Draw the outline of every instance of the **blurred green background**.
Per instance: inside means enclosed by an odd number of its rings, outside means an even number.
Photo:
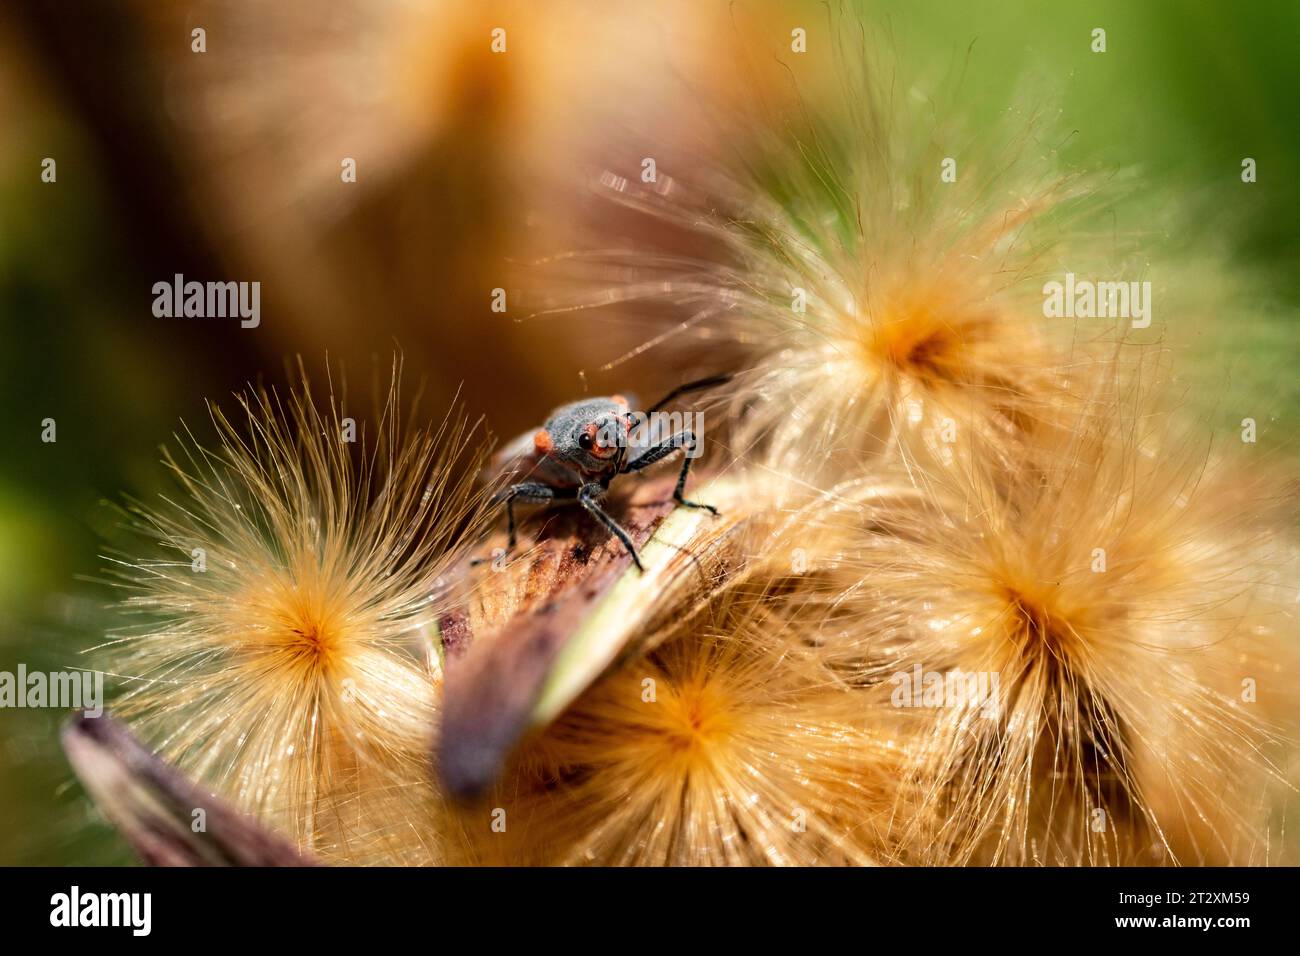
[[[730,82],[710,54],[734,16],[725,2],[669,3],[655,11],[656,31],[640,30],[630,4],[433,3],[417,17],[408,4],[92,3],[75,6],[17,1],[0,13],[0,390],[0,671],[76,668],[115,621],[99,555],[121,536],[110,501],[126,490],[146,500],[161,487],[157,450],[183,418],[205,436],[204,398],[221,399],[263,374],[273,381],[294,352],[319,369],[327,352],[361,374],[400,344],[412,374],[427,376],[434,405],[447,401],[463,380],[465,406],[507,437],[592,380],[579,377],[643,337],[644,330],[586,320],[538,326],[491,314],[487,294],[511,262],[544,250],[583,216],[602,228],[601,211],[570,204],[556,183],[577,179],[583,162],[599,162],[611,133],[581,119],[606,90],[600,73],[635,55],[633,86],[661,73],[704,92]],[[1300,63],[1300,3],[1279,2],[996,2],[900,0],[860,4],[867,28],[891,39],[904,63],[943,64],[970,55],[959,104],[974,123],[990,122],[1030,85],[1073,132],[1062,155],[1088,169],[1134,169],[1155,203],[1179,203],[1179,230],[1159,240],[1228,271],[1239,288],[1229,313],[1189,331],[1188,386],[1216,396],[1206,409],[1226,426],[1252,413],[1290,448],[1299,406],[1295,322],[1300,306]],[[56,711],[0,710],[0,864],[126,863],[131,857],[91,810],[58,751]],[[262,327],[154,319],[150,286],[175,274],[263,281]],[[626,126],[654,136],[674,136],[676,112],[668,84],[616,104]],[[827,22],[821,3],[740,3],[736,9],[787,37],[790,25]],[[517,56],[506,65],[485,54],[486,23],[508,22]],[[361,180],[345,200],[337,187],[338,156],[357,155]],[[644,363],[619,372],[649,394],[668,373]],[[1140,202],[1117,211],[1117,228],[1142,228]],[[208,53],[190,51],[193,27],[208,29]],[[1258,161],[1258,183],[1240,182],[1241,159]],[[42,158],[57,158],[57,183],[40,182]],[[1107,53],[1090,51],[1092,28],[1107,30]],[[57,420],[57,443],[40,442],[42,419]]]

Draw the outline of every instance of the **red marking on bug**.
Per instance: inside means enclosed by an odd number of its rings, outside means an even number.
[[[534,447],[535,453],[539,456],[544,456],[550,452],[553,448],[553,443],[550,435],[544,428],[536,432],[534,436]]]
[[[628,399],[622,395],[613,395],[610,400],[628,410],[630,404]]]
[[[617,453],[617,442],[609,442],[602,440],[611,437],[607,435],[601,435],[601,426],[593,421],[585,426],[584,431],[591,439],[591,446],[589,452],[594,456],[600,459],[610,458]]]

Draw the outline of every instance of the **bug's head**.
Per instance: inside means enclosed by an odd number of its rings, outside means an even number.
[[[629,422],[627,405],[616,398],[577,403],[567,407],[553,417],[545,429],[550,445],[550,454],[567,462],[585,474],[598,475],[616,471],[625,459],[629,441]]]

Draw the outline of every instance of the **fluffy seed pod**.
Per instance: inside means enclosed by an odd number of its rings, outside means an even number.
[[[262,389],[240,398],[242,424],[213,409],[220,445],[210,452],[186,437],[182,458],[167,457],[180,485],[179,495],[138,513],[143,532],[158,540],[160,557],[122,560],[127,607],[143,619],[113,641],[115,668],[129,688],[114,708],[173,765],[294,839],[299,847],[325,859],[434,862],[429,828],[410,829],[412,821],[429,819],[434,798],[427,767],[439,677],[436,619],[452,597],[459,536],[478,521],[482,499],[472,488],[473,462],[461,461],[470,431],[451,413],[431,432],[406,427],[399,408],[397,366],[372,440],[332,396],[322,409],[305,381],[287,397]]]
[[[457,812],[467,854],[472,861],[501,864],[696,865],[756,865],[868,864],[887,861],[892,845],[888,837],[906,750],[891,721],[873,720],[852,691],[830,679],[816,663],[794,654],[791,633],[764,620],[770,595],[754,590],[724,595],[699,621],[678,629],[645,658],[632,662],[599,683],[526,747],[489,800]]]
[[[807,538],[834,544],[800,610],[812,636],[808,653],[848,683],[915,715],[907,790],[928,795],[905,844],[927,846],[920,863],[1259,863],[1271,860],[1266,803],[1280,777],[1276,762],[1295,696],[1294,555],[1282,531],[1289,498],[1264,468],[1245,472],[1190,438],[1136,395],[1121,393],[1080,407],[1074,427],[1053,433],[1054,443],[1039,450],[1046,470],[1027,469],[1013,481],[991,466],[926,475],[922,492],[912,497],[859,495],[851,485],[838,489],[839,512],[809,513]]]
[[[1123,260],[1127,248],[1109,236],[1104,246],[1093,239],[1089,223],[1100,207],[1097,181],[1066,166],[1056,154],[1052,127],[1031,109],[1018,108],[994,127],[973,133],[947,117],[945,83],[906,85],[878,62],[876,52],[843,40],[823,75],[734,109],[723,118],[737,157],[647,186],[608,172],[599,183],[612,199],[685,232],[695,255],[601,252],[563,259],[557,268],[576,271],[592,290],[568,306],[581,309],[648,300],[671,306],[683,319],[664,337],[684,348],[693,338],[739,346],[743,370],[735,382],[736,448],[761,454],[762,463],[826,489],[871,458],[944,466],[970,458],[974,444],[1010,472],[1019,468],[1041,430],[1058,427],[1057,410],[1072,397],[1075,367],[1086,366],[1118,335],[1114,321],[1099,321],[1088,329],[1044,320],[1043,278]],[[856,36],[860,26],[849,18],[837,23],[838,36]]]

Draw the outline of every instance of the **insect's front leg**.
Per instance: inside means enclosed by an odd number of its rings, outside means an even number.
[[[630,555],[638,570],[645,571],[629,534],[609,515],[600,507],[599,499],[607,489],[599,482],[592,482],[582,486],[577,493],[578,501],[585,510],[594,517],[611,533],[618,538]]]
[[[715,515],[719,514],[717,509],[712,506],[687,500],[682,496],[692,460],[690,453],[695,449],[696,439],[692,431],[684,430],[669,437],[659,444],[650,448],[624,466],[623,472],[638,472],[667,457],[677,450],[684,448],[686,453],[673,496],[675,501],[682,506],[706,510]]]
[[[516,524],[514,505],[517,500],[527,503],[542,503],[551,501],[562,494],[561,490],[541,482],[531,481],[515,484],[494,496],[494,503],[505,502],[507,506],[508,522],[508,540],[507,553],[515,548],[516,541]]]

